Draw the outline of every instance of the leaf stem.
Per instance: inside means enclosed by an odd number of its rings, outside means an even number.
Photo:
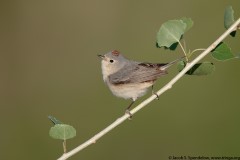
[[[187,63],[186,67],[180,72],[169,82],[164,86],[157,92],[155,93],[159,96],[163,94],[166,91],[172,88],[172,87],[180,78],[184,76],[186,72],[190,69],[203,58],[210,52],[234,30],[240,23],[240,17],[238,20],[234,22],[234,24],[225,31],[221,36],[199,55],[193,60],[189,63]],[[130,117],[130,115],[129,114],[125,114],[119,118],[111,124],[104,129],[88,140],[82,144],[70,151],[62,155],[58,160],[65,160],[73,155],[87,147],[92,144],[96,143],[96,141],[109,132],[122,123]],[[130,111],[131,115],[133,115],[144,107],[151,102],[156,99],[157,96],[156,95],[152,95]]]
[[[207,49],[201,48],[197,49],[196,49],[191,52],[190,51],[189,57],[193,55],[193,53],[199,51],[203,51]]]
[[[63,148],[64,154],[67,153],[67,147],[66,140],[63,140]]]
[[[186,58],[187,63],[188,61],[188,59],[187,54],[183,46],[180,41],[178,42],[180,46],[183,51],[184,54]]]
[[[187,51],[187,47],[185,39],[183,39],[183,46],[185,51]]]

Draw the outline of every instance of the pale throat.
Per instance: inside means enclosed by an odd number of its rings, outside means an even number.
[[[114,66],[103,60],[102,59],[101,65],[102,69],[103,79],[106,83],[108,79],[108,76],[115,73],[121,69],[123,66],[124,68],[124,64],[121,66],[117,66],[119,67]]]

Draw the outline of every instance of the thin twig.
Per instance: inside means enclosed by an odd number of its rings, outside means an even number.
[[[191,54],[192,56],[194,52],[200,51],[204,51],[206,49],[202,48],[198,48],[200,49],[196,49],[192,51],[189,55],[190,58]]]
[[[237,27],[240,23],[240,18],[226,31],[212,44],[197,57],[192,61],[189,63],[187,63],[186,67],[179,73],[168,83],[157,92],[155,93],[159,96],[172,87],[187,71],[203,58],[210,52],[233,31],[236,30]],[[83,149],[90,145],[94,143],[103,136],[116,127],[122,123],[129,118],[129,114],[126,114],[119,118],[107,127],[91,138],[82,144],[72,150],[68,152],[63,154],[58,160],[65,160]],[[140,110],[156,98],[156,95],[152,95],[130,111],[130,112],[132,115],[139,111]]]

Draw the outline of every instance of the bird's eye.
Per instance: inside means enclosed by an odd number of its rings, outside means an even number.
[[[111,63],[113,63],[115,61],[111,59],[110,62]]]

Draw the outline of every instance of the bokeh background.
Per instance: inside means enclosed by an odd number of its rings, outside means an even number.
[[[155,48],[156,34],[162,23],[168,20],[184,17],[190,17],[194,22],[194,26],[185,36],[186,42],[189,49],[206,48],[225,30],[223,26],[223,15],[226,5],[232,5],[235,11],[236,18],[240,16],[240,0],[232,0],[213,1],[205,0],[184,0],[180,1],[168,0],[133,1],[121,0],[90,0],[68,1],[61,0],[41,1],[17,1],[0,1],[0,75],[0,160],[22,159],[37,160],[57,159],[62,153],[62,142],[49,137],[49,130],[52,125],[47,116],[52,115],[64,122],[75,127],[77,131],[77,138],[67,141],[69,150],[84,142],[123,114],[129,101],[114,97],[103,82],[101,73],[100,62],[96,55],[105,53],[114,49],[120,50],[126,57],[140,61],[159,62],[167,62],[177,58],[183,54],[179,49],[175,52]],[[217,62],[209,56],[203,60],[212,61],[216,66],[216,70],[212,75],[199,77],[185,76],[170,90],[161,96],[160,100],[153,102],[134,116],[132,121],[126,121],[94,144],[71,158],[72,160],[83,159],[93,160],[98,159],[114,160],[127,159],[136,159],[140,160],[151,159],[167,159],[171,156],[240,156],[240,107],[239,102],[240,76],[239,71],[240,61],[236,59],[224,62]],[[157,82],[155,89],[159,89],[177,73],[176,66],[170,68],[170,74]],[[236,39],[229,38],[225,41],[228,41],[234,53],[240,53],[239,32]],[[149,94],[138,100],[136,104],[151,95],[150,91]]]

